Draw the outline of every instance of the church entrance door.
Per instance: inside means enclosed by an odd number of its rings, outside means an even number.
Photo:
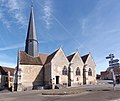
[[[56,76],[56,84],[59,84],[59,76]]]

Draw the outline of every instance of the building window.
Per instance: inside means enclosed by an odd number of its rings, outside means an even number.
[[[79,79],[78,77],[76,81],[79,81]]]
[[[90,67],[88,71],[88,76],[92,76],[92,71]]]
[[[13,82],[13,78],[10,78],[10,82]]]
[[[62,71],[62,75],[67,75],[67,67],[65,65]]]
[[[76,70],[76,75],[80,75],[80,70],[78,66]]]

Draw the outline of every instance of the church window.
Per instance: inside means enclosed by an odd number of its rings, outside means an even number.
[[[76,70],[76,75],[80,75],[80,70],[78,66]]]
[[[67,67],[65,65],[62,71],[62,75],[67,75]]]
[[[90,67],[88,71],[88,76],[92,76],[92,71]]]
[[[79,81],[79,78],[77,78],[77,81]]]

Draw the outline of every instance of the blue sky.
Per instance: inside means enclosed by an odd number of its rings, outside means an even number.
[[[77,50],[79,50],[80,54],[80,55],[84,55],[90,52],[91,52],[92,55],[97,66],[97,73],[98,73],[103,70],[106,70],[108,63],[106,59],[104,58],[110,53],[114,53],[116,58],[120,58],[120,36],[120,0],[34,0],[34,9],[36,26],[37,34],[39,42],[39,51],[42,53],[52,53],[52,52],[60,47],[62,47],[66,55],[68,55],[76,51]],[[24,50],[25,40],[27,32],[29,18],[29,14],[31,9],[31,1],[29,0],[0,0],[0,56],[0,65],[7,66],[15,67],[16,65],[18,48],[22,50]]]

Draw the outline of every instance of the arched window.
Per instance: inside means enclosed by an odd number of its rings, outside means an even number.
[[[67,67],[65,65],[62,71],[62,75],[67,75]]]
[[[79,80],[78,76],[76,81],[80,81]]]
[[[80,70],[78,66],[76,70],[76,75],[80,75]]]
[[[88,71],[88,76],[92,76],[92,71],[90,67]]]

